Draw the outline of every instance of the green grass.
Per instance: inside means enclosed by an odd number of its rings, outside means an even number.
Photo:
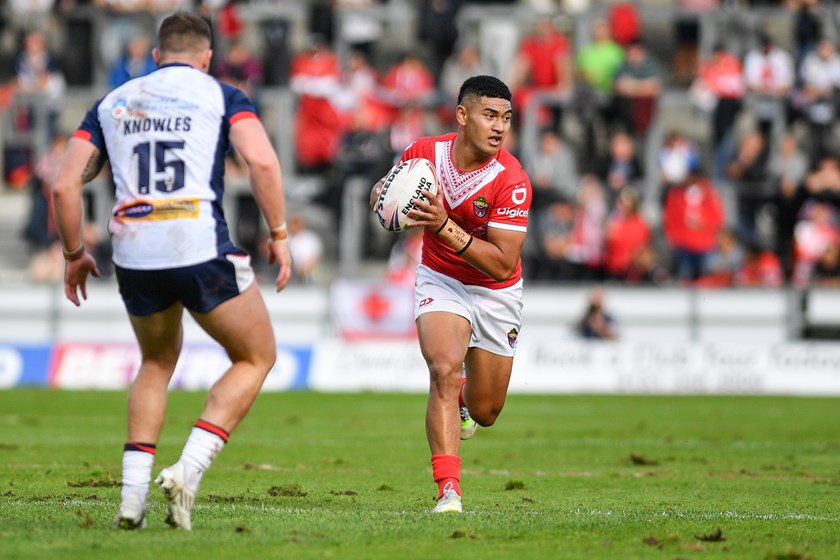
[[[122,533],[110,528],[118,503],[126,394],[13,389],[0,392],[0,555],[4,558],[167,558],[404,559],[420,558],[543,559],[567,558],[840,559],[840,399],[740,397],[511,396],[498,424],[462,445],[464,515],[431,516],[435,491],[423,429],[424,395],[264,393],[204,479],[194,515],[192,534],[169,529],[163,522],[163,503],[154,487],[147,530]],[[167,424],[158,447],[155,472],[177,459],[185,438],[200,409],[204,394],[176,392],[171,395]]]

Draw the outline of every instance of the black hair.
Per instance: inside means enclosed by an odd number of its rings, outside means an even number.
[[[471,96],[504,99],[508,101],[512,101],[512,96],[510,90],[507,85],[496,77],[485,75],[480,75],[471,77],[464,81],[460,89],[457,102],[460,106],[464,99]]]

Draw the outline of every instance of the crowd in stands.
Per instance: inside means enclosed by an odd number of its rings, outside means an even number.
[[[248,92],[260,108],[271,86],[288,87],[294,95],[293,128],[283,137],[294,144],[294,161],[282,162],[287,172],[319,178],[325,187],[311,200],[342,220],[342,189],[348,177],[363,176],[373,185],[414,137],[451,131],[457,89],[466,77],[487,72],[505,79],[512,89],[516,119],[506,147],[520,158],[535,188],[524,266],[527,278],[547,282],[606,281],[634,284],[684,283],[707,286],[840,286],[840,144],[835,126],[840,87],[840,57],[832,9],[818,0],[737,3],[726,0],[675,0],[674,49],[665,56],[652,47],[639,1],[527,0],[500,2],[521,16],[493,22],[493,36],[507,38],[492,45],[457,24],[460,11],[484,4],[465,0],[426,0],[406,3],[415,11],[414,47],[395,53],[384,44],[387,24],[375,11],[392,0],[299,0],[306,12],[306,40],[298,47],[287,41],[275,52],[260,44],[284,33],[240,17],[253,0],[10,0],[0,11],[0,37],[14,43],[12,72],[4,77],[0,106],[9,110],[4,123],[24,133],[37,125],[31,106],[12,104],[14,97],[31,93],[46,99],[47,132],[54,149],[67,137],[56,125],[68,84],[104,91],[155,69],[150,54],[157,19],[177,8],[198,9],[215,28],[213,75]],[[4,177],[10,188],[32,189],[33,215],[24,233],[35,248],[54,252],[55,232],[48,217],[53,148],[39,156],[13,146],[6,147]],[[758,24],[736,33],[722,25],[708,54],[700,49],[701,16],[734,5],[745,12],[758,5],[786,10],[785,29]],[[647,142],[665,90],[678,91],[709,120],[708,133],[671,127],[651,159]],[[313,281],[325,248],[305,235],[301,251],[316,258],[300,267],[301,281]],[[107,24],[89,38],[71,16],[79,8],[99,10]],[[522,139],[524,114],[535,107],[538,143],[526,153]],[[87,63],[78,64],[74,47],[88,43]],[[107,70],[98,84],[89,69],[98,64]],[[229,174],[238,173],[236,154],[229,154]],[[643,213],[645,201],[658,212]]]

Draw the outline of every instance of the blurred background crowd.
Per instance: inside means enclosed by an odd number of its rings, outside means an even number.
[[[371,187],[416,136],[454,131],[454,103],[462,80],[486,72],[506,80],[514,95],[515,120],[507,145],[528,170],[535,191],[524,261],[527,280],[542,283],[601,282],[624,284],[775,287],[840,286],[840,138],[836,127],[840,81],[840,15],[833,3],[816,0],[519,0],[488,2],[452,0],[7,0],[0,10],[0,145],[3,179],[0,200],[26,196],[25,214],[15,225],[16,243],[0,243],[0,264],[13,262],[7,253],[25,248],[31,281],[56,281],[64,268],[47,197],[64,146],[89,105],[109,89],[155,68],[150,56],[158,20],[175,9],[195,9],[210,21],[215,35],[212,74],[252,95],[281,158],[290,204],[290,237],[297,283],[328,281],[348,259],[377,263],[394,282],[411,282],[420,237],[386,234],[364,212],[365,200],[348,185]],[[231,199],[228,218],[236,241],[255,256],[258,270],[266,271],[261,252],[265,233],[236,154],[229,153],[226,170]],[[96,248],[107,273],[108,174],[88,190],[86,242]],[[350,257],[342,239],[350,231],[357,242]]]

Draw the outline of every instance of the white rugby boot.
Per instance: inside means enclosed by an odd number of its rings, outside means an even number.
[[[468,409],[464,406],[459,406],[459,413],[461,421],[460,434],[460,439],[465,440],[469,439],[475,435],[477,428],[477,423],[470,417]]]
[[[441,498],[439,498],[435,507],[432,511],[432,513],[462,513],[462,497],[453,489],[446,489]]]
[[[178,528],[189,531],[191,530],[191,513],[195,500],[195,492],[187,488],[185,482],[184,467],[180,462],[169,467],[164,468],[154,482],[159,484],[167,501],[168,513],[165,521],[174,528]]]
[[[143,529],[146,525],[146,506],[141,501],[137,494],[132,493],[125,496],[121,503],[116,517],[114,523],[116,528],[126,530]]]

